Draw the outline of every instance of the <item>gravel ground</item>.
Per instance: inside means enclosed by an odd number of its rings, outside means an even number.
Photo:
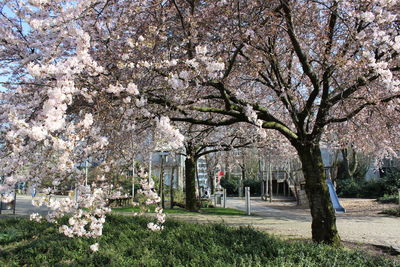
[[[400,252],[400,218],[380,214],[378,213],[384,209],[397,206],[394,204],[380,204],[370,199],[340,199],[341,203],[348,211],[344,214],[337,214],[337,227],[342,240],[349,243],[362,244],[371,246],[388,247]],[[267,232],[291,238],[311,238],[311,217],[308,209],[296,206],[296,202],[268,202],[262,201],[257,198],[252,198],[252,214],[256,216],[238,216],[174,215],[170,217],[179,217],[186,220],[201,222],[221,222],[232,225],[246,226],[248,225]],[[236,198],[228,198],[227,207],[245,210],[245,205],[244,200]]]
[[[343,198],[339,201],[346,210],[346,213],[338,215],[340,217],[353,216],[376,216],[380,217],[383,216],[379,213],[386,209],[391,209],[400,206],[397,204],[392,203],[386,204],[382,204],[378,202],[374,199],[357,199],[347,198]]]

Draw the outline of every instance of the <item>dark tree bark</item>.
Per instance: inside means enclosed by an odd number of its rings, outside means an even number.
[[[326,243],[332,245],[340,245],[340,238],[336,226],[336,221],[335,212],[331,203],[328,187],[326,181],[326,177],[320,149],[319,145],[307,144],[302,143],[296,146],[300,159],[302,163],[302,167],[306,183],[305,188],[308,199],[312,217],[312,237],[315,242]]]
[[[241,165],[240,164],[241,171],[241,175],[239,187],[239,197],[243,197],[244,189],[244,181],[246,178],[246,168],[245,164]]]
[[[210,171],[208,173],[208,182],[210,186],[210,191],[212,191],[208,193],[213,194],[214,194],[215,190],[215,179],[214,174],[215,176],[214,172]]]
[[[188,154],[185,160],[185,191],[186,203],[185,208],[190,211],[196,211],[198,210],[196,197],[196,187],[195,183],[196,175],[196,159],[195,157]]]

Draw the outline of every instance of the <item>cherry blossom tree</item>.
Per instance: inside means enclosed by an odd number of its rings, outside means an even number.
[[[190,98],[176,100],[167,96],[159,96],[172,107],[182,110],[182,115],[171,120],[208,125],[229,125],[239,122],[248,122],[261,128],[274,130],[285,136],[296,150],[302,163],[312,217],[312,236],[315,241],[337,244],[340,239],[336,228],[334,211],[330,202],[320,147],[333,142],[340,136],[340,143],[356,142],[361,150],[373,151],[385,156],[395,154],[398,123],[392,124],[391,120],[398,121],[399,77],[399,49],[398,8],[395,1],[282,1],[269,2],[223,1],[217,3],[198,1],[170,1],[170,8],[175,9],[178,22],[174,16],[166,17],[175,27],[171,28],[170,44],[179,39],[183,42],[169,55],[177,59],[179,68],[160,68],[156,65],[150,65],[168,80],[163,88],[171,87],[171,92],[190,92]],[[203,120],[195,116],[201,113],[213,114],[211,119]]]
[[[198,159],[204,156],[221,151],[229,151],[241,147],[245,147],[251,144],[248,138],[244,138],[240,130],[238,131],[237,127],[225,128],[227,127],[205,127],[201,125],[190,124],[180,125],[180,132],[185,135],[184,145],[185,165],[185,208],[192,211],[198,210],[196,195],[196,172]]]
[[[78,173],[74,165],[91,153],[106,150],[111,138],[110,131],[101,131],[102,127],[93,127],[98,120],[109,126],[120,125],[123,132],[138,117],[154,118],[154,114],[167,110],[174,112],[169,120],[211,126],[227,126],[242,122],[253,125],[260,136],[266,134],[265,129],[274,131],[285,137],[296,151],[302,163],[312,218],[312,235],[314,241],[335,244],[340,242],[335,223],[334,211],[330,202],[320,148],[328,144],[332,147],[352,143],[357,151],[375,152],[381,156],[396,156],[399,125],[399,57],[400,47],[398,2],[394,0],[351,1],[333,0],[283,0],[261,1],[230,0],[218,1],[180,0],[91,0],[67,1],[32,0],[28,1],[6,0],[0,4],[0,66],[9,79],[4,85],[8,89],[1,93],[2,152],[0,165],[4,166],[2,175],[7,177],[7,184],[2,186],[1,191],[7,191],[17,180],[37,179],[55,170]],[[40,173],[34,168],[50,158],[60,163]],[[179,137],[168,124],[168,120],[163,120],[161,128],[168,129],[170,137]]]

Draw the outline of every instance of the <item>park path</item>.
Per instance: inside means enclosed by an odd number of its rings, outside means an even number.
[[[28,195],[17,195],[16,204],[16,211],[15,215],[18,216],[24,216],[29,215],[33,213],[38,213],[42,215],[46,215],[47,214],[49,209],[46,207],[37,207],[32,205],[32,196]],[[3,217],[8,217],[13,216],[12,210],[2,210],[2,215],[1,213],[0,218]]]
[[[337,227],[341,237],[345,241],[358,242],[393,247],[400,251],[400,218],[385,215],[375,216],[351,216],[351,214],[342,215],[337,213]],[[308,210],[283,210],[273,207],[268,207],[268,203],[259,199],[252,199],[252,214],[269,219],[274,222],[270,228],[276,230],[282,234],[286,232],[293,234],[293,229],[297,232],[299,236],[304,237],[311,238],[311,216]],[[232,198],[227,201],[227,207],[245,210],[245,201],[238,198]]]
[[[304,209],[281,209],[276,206],[268,206],[269,203],[252,197],[251,206],[251,211],[253,216],[229,216],[207,215],[168,214],[168,217],[172,217],[194,222],[221,222],[229,225],[240,226],[250,226],[269,233],[284,236],[290,238],[311,238],[311,217],[308,211]],[[381,215],[377,216],[351,216],[351,214],[342,215],[338,213],[337,218],[337,227],[342,240],[345,241],[370,244],[391,247],[400,252],[400,218]],[[237,198],[227,198],[227,207],[241,210],[245,210],[245,200]]]

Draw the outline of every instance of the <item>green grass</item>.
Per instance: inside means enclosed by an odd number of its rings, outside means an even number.
[[[194,214],[200,213],[200,214],[221,215],[245,215],[245,212],[240,210],[228,208],[202,208],[197,212],[191,212],[184,209],[182,208],[176,207],[173,209],[164,209],[164,213],[171,214]],[[124,208],[113,208],[112,210],[115,212],[139,212],[139,208],[137,207],[126,207]],[[151,209],[150,207],[150,212],[154,212],[154,207],[152,207]]]
[[[0,220],[0,266],[134,266],[297,266],[394,266],[399,266],[387,259],[371,257],[362,252],[346,250],[308,242],[295,241],[286,242],[250,228],[234,228],[219,224],[193,224],[168,220],[163,231],[159,232],[153,232],[147,229],[148,218],[111,215],[107,219],[102,236],[97,240],[85,238],[70,238],[58,233],[58,227],[48,223],[34,223],[24,219],[6,219]],[[101,249],[97,252],[90,252],[89,245],[95,242],[99,242]]]

